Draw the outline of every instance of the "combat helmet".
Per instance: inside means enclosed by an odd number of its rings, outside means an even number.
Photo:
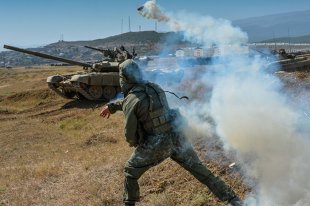
[[[125,96],[126,96],[132,87],[137,84],[140,84],[144,83],[141,70],[137,64],[136,62],[131,59],[127,59],[119,66],[120,70],[119,73],[120,81],[120,85],[121,89]]]

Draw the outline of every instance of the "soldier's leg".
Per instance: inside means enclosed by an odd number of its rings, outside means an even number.
[[[203,165],[190,143],[185,139],[181,139],[176,143],[176,147],[173,152],[171,158],[192,174],[194,177],[207,186],[213,194],[217,196],[220,200],[225,201],[229,201],[237,196],[232,189],[222,181],[219,177],[215,176],[212,172]]]
[[[152,150],[148,148],[141,147],[137,147],[137,148],[132,155],[125,165],[125,171],[124,194],[124,202],[127,203],[133,203],[139,201],[140,196],[138,180],[142,175],[144,173],[150,168],[158,164],[171,155],[167,153],[166,154],[165,150]]]

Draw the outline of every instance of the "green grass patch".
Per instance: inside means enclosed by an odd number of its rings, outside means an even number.
[[[6,188],[2,186],[0,186],[0,194],[5,193],[6,192]]]
[[[75,117],[77,118],[70,119],[66,119],[59,122],[59,128],[65,131],[80,130],[81,130],[85,127],[87,126],[88,122],[84,119],[81,117]]]

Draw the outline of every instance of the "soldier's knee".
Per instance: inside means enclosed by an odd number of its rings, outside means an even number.
[[[135,177],[134,173],[134,169],[129,166],[126,164],[124,169],[125,177],[134,178]]]
[[[135,179],[139,179],[143,173],[141,172],[139,168],[129,167],[131,166],[126,165],[124,171],[126,179],[127,178]]]

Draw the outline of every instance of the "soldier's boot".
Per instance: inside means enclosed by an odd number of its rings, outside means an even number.
[[[229,203],[230,206],[243,206],[243,202],[236,196],[230,200]]]
[[[125,206],[135,206],[135,203],[125,203]]]

